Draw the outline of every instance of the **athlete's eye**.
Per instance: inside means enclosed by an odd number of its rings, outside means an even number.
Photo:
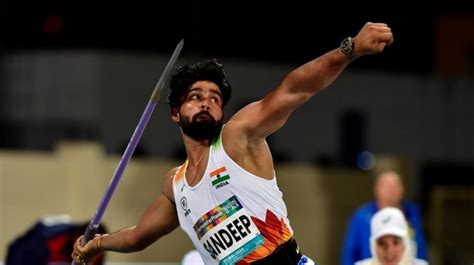
[[[218,97],[212,97],[211,100],[213,103],[219,103],[220,102],[220,98]]]

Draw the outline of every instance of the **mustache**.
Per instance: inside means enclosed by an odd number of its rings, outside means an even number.
[[[192,120],[195,121],[201,116],[205,116],[213,120],[214,120],[213,116],[207,111],[205,110],[203,110],[197,113],[193,116]]]

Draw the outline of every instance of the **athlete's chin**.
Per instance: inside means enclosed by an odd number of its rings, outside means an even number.
[[[182,127],[184,133],[188,136],[192,138],[197,141],[201,141],[206,140],[212,141],[213,140],[219,135],[221,127],[221,123],[213,121],[211,122],[205,121],[207,122],[198,122],[196,121],[186,126]]]

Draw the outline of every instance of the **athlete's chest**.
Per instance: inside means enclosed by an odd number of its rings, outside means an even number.
[[[264,239],[259,229],[255,223],[252,215],[248,208],[240,201],[238,196],[231,192],[230,188],[231,184],[222,184],[227,180],[221,180],[221,187],[216,189],[211,180],[206,191],[207,192],[200,192],[196,189],[187,191],[184,189],[180,200],[181,224],[184,229],[193,240],[206,254],[211,260],[220,262],[218,264],[234,264],[256,249],[264,243]]]
[[[240,189],[237,177],[230,174],[224,165],[213,170],[206,171],[199,183],[194,186],[189,185],[184,181],[177,187],[178,189],[176,201],[179,205],[177,210],[182,212],[189,222],[195,222],[204,214],[233,196],[237,195],[237,190]]]

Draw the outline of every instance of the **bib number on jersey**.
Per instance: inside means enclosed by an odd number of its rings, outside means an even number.
[[[194,224],[194,229],[203,247],[208,251],[212,258],[219,261],[221,265],[233,264],[240,260],[256,249],[264,243],[264,239],[257,227],[246,210],[244,209],[235,195],[228,199],[205,214]]]

